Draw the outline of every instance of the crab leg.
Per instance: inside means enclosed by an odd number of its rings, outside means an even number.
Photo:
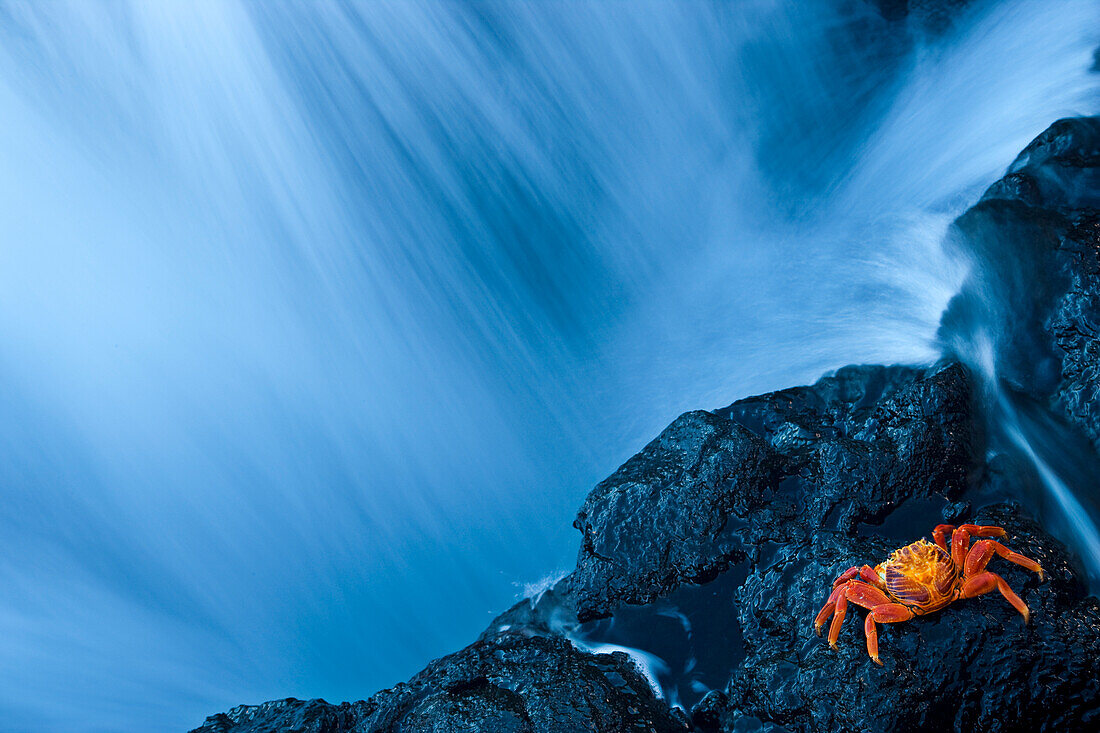
[[[954,563],[961,573],[964,569],[966,560],[970,545],[970,537],[998,537],[1006,535],[1004,529],[994,526],[982,526],[970,524],[960,526],[953,531],[951,539],[951,555]]]
[[[885,581],[881,578],[875,570],[868,565],[865,565],[860,568],[859,577],[861,580],[871,585],[880,590],[885,591],[886,587]]]
[[[844,618],[845,618],[848,600],[845,592],[843,592],[837,597],[835,614],[833,617],[828,636],[828,640],[831,648],[835,649],[837,645],[837,641]]]
[[[946,552],[948,549],[947,543],[945,539],[945,534],[953,532],[955,529],[955,525],[946,524],[936,525],[933,531],[933,538],[935,543]]]
[[[1029,610],[1025,603],[1019,598],[999,575],[986,571],[967,579],[961,588],[960,598],[972,598],[996,590],[1018,611],[1024,616],[1025,625],[1029,620]]]
[[[844,583],[857,578],[865,582],[884,589],[885,585],[874,569],[870,566],[866,564],[862,566],[855,566],[851,567],[839,576],[833,583],[833,589]]]
[[[882,665],[878,653],[878,642],[876,622],[881,623],[895,623],[910,620],[914,615],[910,609],[903,605],[895,603],[889,603],[873,607],[865,618],[865,631],[868,653],[876,664]]]
[[[883,591],[873,586],[857,581],[848,582],[846,594],[847,598],[854,603],[865,608],[871,609],[882,605],[894,603]]]
[[[859,566],[852,566],[843,573],[834,581],[833,586],[834,589],[850,580],[854,578],[859,574],[860,570]]]
[[[968,578],[976,575],[984,571],[988,563],[995,554],[1007,560],[1039,574],[1040,581],[1043,577],[1043,572],[1039,563],[1009,549],[998,541],[986,539],[974,544],[967,556],[964,569],[964,577]]]
[[[815,619],[815,630],[818,636],[821,636],[821,628],[826,621],[835,613],[837,600],[845,591],[845,586],[838,586],[833,590],[824,606]]]
[[[874,569],[867,565],[861,567],[853,566],[840,575],[833,583],[833,590],[824,606],[815,618],[815,632],[820,636],[822,627],[827,620],[834,615],[838,598],[845,593],[845,589],[850,582],[857,578],[881,590],[885,590],[885,585]],[[870,608],[866,604],[860,604]]]
[[[970,542],[970,536],[967,530],[962,527],[958,527],[952,532],[950,546],[951,557],[952,561],[961,573],[964,567],[966,557],[969,550]]]
[[[857,580],[849,580],[836,588],[815,621],[815,626],[819,636],[821,627],[830,614],[834,614],[830,628],[828,638],[831,647],[835,649],[846,612],[848,601],[860,606],[870,609],[891,604],[891,599],[882,591],[875,587]]]
[[[984,525],[964,524],[958,528],[964,530],[971,536],[978,537],[1004,537],[1007,533],[1002,527],[990,525]]]
[[[932,534],[934,541],[941,549],[948,551],[948,546],[945,537],[950,532],[952,555],[954,550],[956,536],[961,529],[966,533],[966,537],[958,535],[961,543],[966,544],[971,536],[978,537],[1003,537],[1006,533],[1004,529],[998,526],[986,525],[965,524],[957,527],[950,524],[942,524],[935,527]]]
[[[878,650],[877,631],[874,620],[874,609],[896,605],[885,593],[876,587],[853,581],[848,584],[847,596],[852,602],[869,609],[865,622],[865,633],[868,653],[872,660],[881,665],[878,656]]]

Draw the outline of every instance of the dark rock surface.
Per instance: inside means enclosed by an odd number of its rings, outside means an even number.
[[[581,621],[604,616],[617,605],[652,601],[686,582],[705,582],[771,542],[806,542],[814,532],[827,528],[853,529],[858,523],[879,519],[911,495],[956,495],[965,484],[972,457],[973,436],[969,416],[969,381],[963,368],[953,365],[929,372],[901,367],[848,367],[810,387],[796,388],[742,400],[716,413],[698,411],[685,414],[590,494],[574,524],[584,533],[576,571],[554,590],[572,600]]]
[[[990,386],[956,360],[930,367],[849,366],[813,384],[745,399],[720,410],[688,412],[591,492],[574,522],[582,536],[576,569],[547,592],[508,609],[468,648],[433,663],[411,680],[356,704],[289,700],[236,709],[208,719],[202,733],[281,731],[707,731],[1100,731],[1100,604],[1087,592],[1078,560],[1037,521],[1037,476],[1010,444],[992,437]],[[954,227],[953,238],[980,266],[945,315],[942,333],[950,351],[977,365],[980,345],[989,343],[998,380],[1100,446],[1100,409],[1097,404],[1100,249],[1097,238],[1095,165],[1100,127],[1095,119],[1058,122],[1025,150],[1006,175]],[[952,604],[937,614],[879,628],[881,668],[866,654],[862,609],[850,605],[837,652],[813,633],[812,622],[837,575],[851,565],[880,563],[894,549],[925,536],[941,521],[994,523],[1009,530],[1004,543],[1043,564],[1047,580],[996,557],[991,563],[1032,610],[1030,625],[997,593]],[[635,654],[594,654],[586,649],[638,649]]]
[[[693,711],[699,730],[732,731],[740,718],[766,720],[792,730],[907,731],[935,730],[1088,730],[1100,725],[1100,646],[1095,633],[1100,627],[1100,605],[1083,591],[1062,548],[1012,505],[997,505],[978,513],[977,520],[1010,527],[1009,546],[1040,561],[1050,576],[1043,584],[1032,574],[1003,561],[992,565],[1031,607],[1030,626],[997,594],[956,603],[939,613],[905,623],[880,627],[880,646],[885,667],[880,669],[868,661],[860,611],[846,621],[836,653],[810,631],[810,622],[822,603],[823,578],[833,577],[854,564],[881,562],[892,549],[914,537],[895,532],[892,539],[877,534],[856,539],[822,532],[805,548],[786,548],[768,566],[755,568],[737,594],[739,618],[749,654],[723,691],[711,693]]]
[[[584,535],[576,570],[560,593],[573,599],[581,621],[603,616],[619,604],[652,602],[685,582],[705,582],[744,558],[744,543],[734,527],[776,491],[783,460],[762,439],[735,422],[709,412],[697,411],[680,416],[663,433],[590,493],[574,524]]]
[[[619,591],[637,577],[653,601],[652,577],[691,579],[679,571],[681,555],[666,551],[621,553],[613,563],[593,554],[590,547],[616,546],[618,537],[644,531],[663,538],[694,525],[716,540],[709,545],[698,537],[691,545],[690,572],[705,578],[713,567],[738,577],[730,589],[733,601],[687,612],[680,604],[664,605],[647,621],[654,624],[673,610],[687,615],[697,651],[724,642],[731,667],[726,688],[709,693],[692,711],[697,729],[730,731],[765,722],[793,730],[899,730],[991,728],[1007,714],[1035,728],[1100,724],[1098,694],[1100,609],[1076,578],[1064,549],[1015,506],[996,505],[973,516],[959,499],[1006,479],[978,466],[982,451],[970,377],[960,365],[952,364],[926,371],[896,367],[848,367],[814,385],[743,400],[706,417],[694,412],[679,419],[638,457],[651,457],[655,471],[641,471],[630,462],[595,490],[582,510],[580,525],[600,539],[583,543],[576,573],[554,589],[561,596],[582,589],[574,605],[583,617],[636,599]],[[1010,526],[1012,547],[1039,560],[1050,573],[1046,584],[1007,562],[995,567],[1033,608],[1032,626],[1026,628],[1017,613],[998,595],[956,604],[935,615],[880,631],[885,670],[877,669],[866,656],[861,610],[852,610],[837,654],[811,632],[811,623],[835,576],[851,565],[880,562],[897,547],[929,534],[935,523],[964,518]],[[726,455],[726,444],[706,436],[736,433],[749,454],[781,469],[756,475],[760,483],[747,488],[746,473],[695,470],[697,466],[740,465]],[[739,643],[700,637],[712,613],[736,615]],[[715,424],[725,418],[753,431],[771,453],[732,429]],[[652,648],[661,641],[644,635],[615,641]],[[614,524],[591,524],[592,516],[614,517]],[[603,587],[608,596],[593,601],[593,588]],[[697,442],[683,433],[694,428]]]
[[[235,708],[228,713],[212,716],[197,731],[204,733],[257,733],[269,731],[297,731],[301,733],[335,733],[345,731],[394,731],[515,733],[617,731],[668,733],[687,730],[686,716],[656,699],[649,684],[622,653],[592,655],[578,651],[567,639],[503,631],[433,663],[409,681],[361,702],[334,705],[321,701],[285,700]]]
[[[1033,141],[973,208],[958,219],[951,236],[960,252],[972,258],[977,266],[945,315],[940,334],[950,349],[975,364],[987,358],[981,351],[989,348],[997,377],[1014,390],[1046,406],[1083,432],[1097,449],[1100,445],[1100,198],[1100,117],[1059,120]]]

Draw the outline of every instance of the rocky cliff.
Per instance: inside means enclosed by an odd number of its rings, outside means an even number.
[[[1100,447],[1100,228],[1097,217],[1100,120],[1060,120],[1029,145],[1009,170],[952,228],[952,242],[975,261],[974,274],[946,313],[942,333],[948,357],[931,367],[852,366],[813,384],[741,400],[723,409],[685,413],[588,495],[574,524],[582,534],[576,569],[555,587],[502,613],[473,645],[433,663],[410,681],[357,703],[286,700],[242,707],[209,718],[195,733],[446,731],[739,731],[1100,730],[1100,603],[1087,593],[1078,559],[1045,530],[1034,501],[1037,478],[1020,456],[991,437],[988,377],[965,366],[986,343],[996,378],[1042,407],[1057,424]],[[937,523],[965,521],[1006,526],[1008,546],[1042,563],[1046,580],[1000,559],[992,562],[1032,611],[1029,625],[997,593],[956,603],[936,614],[880,629],[883,668],[867,658],[860,609],[851,608],[836,652],[813,633],[812,622],[835,577],[849,566],[883,561],[891,550],[927,535]]]

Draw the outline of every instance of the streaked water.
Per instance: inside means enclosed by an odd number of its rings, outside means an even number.
[[[946,226],[1054,118],[1098,111],[1091,55],[1098,42],[1095,2],[978,2],[942,35],[891,23],[858,2],[754,0],[737,3],[522,3],[262,4],[223,2],[0,4],[0,380],[0,588],[0,715],[8,731],[182,730],[231,705],[286,696],[358,699],[415,673],[426,660],[464,645],[528,584],[571,566],[577,538],[568,523],[587,490],[682,411],[816,378],[845,362],[931,361],[938,316],[966,273],[939,246]]]

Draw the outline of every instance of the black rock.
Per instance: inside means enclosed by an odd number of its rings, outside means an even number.
[[[564,638],[502,632],[434,662],[407,683],[400,684],[365,701],[332,705],[322,700],[302,701],[292,699],[242,707],[211,717],[192,733],[265,733],[286,730],[300,733],[387,732],[406,731],[449,733],[460,730],[493,733],[519,733],[615,731],[670,733],[689,729],[685,715],[656,699],[650,686],[623,652],[591,655],[580,651]]]
[[[554,592],[572,604],[582,622],[608,615],[617,606],[650,602],[689,582],[707,582],[736,563],[757,555],[761,545],[778,542],[807,544],[816,532],[829,528],[850,531],[862,522],[878,522],[912,496],[953,496],[963,489],[974,458],[969,379],[960,365],[950,365],[929,371],[902,367],[847,367],[809,387],[795,388],[743,400],[715,413],[697,411],[683,415],[589,495],[575,523],[584,535],[575,572],[556,587]]]
[[[322,700],[303,701],[291,698],[251,706],[243,704],[228,711],[208,717],[203,725],[191,733],[257,733],[271,731],[299,731],[303,733],[333,733],[356,730],[357,723],[369,715],[370,707],[368,703],[361,702],[332,705]]]
[[[940,335],[951,350],[972,364],[992,363],[996,379],[1013,391],[1048,408],[1082,432],[1100,450],[1100,183],[1100,118],[1060,119],[1025,148],[1003,178],[991,186],[980,202],[956,221],[950,240],[974,262],[973,272],[944,315]]]
[[[582,626],[583,637],[650,649],[666,647],[676,628],[654,633],[664,619],[678,615],[686,632],[676,643],[691,647],[692,658],[675,664],[695,684],[727,669],[725,688],[708,693],[693,708],[694,725],[708,731],[761,730],[1083,730],[1100,723],[1100,641],[1100,606],[1085,592],[1067,552],[1016,505],[990,505],[973,515],[966,494],[981,498],[992,480],[1003,493],[1018,477],[973,468],[983,452],[972,404],[972,383],[964,369],[955,364],[932,370],[852,366],[814,385],[743,400],[715,414],[689,413],[592,493],[578,524],[601,539],[583,543],[576,573],[554,589],[561,596],[581,589],[575,608],[611,613],[612,624]],[[836,576],[851,565],[882,562],[892,550],[928,534],[936,523],[964,519],[1008,527],[1010,546],[1042,562],[1048,581],[1001,560],[992,564],[1032,608],[1031,626],[998,594],[958,603],[937,614],[880,630],[883,670],[869,661],[862,632],[863,611],[853,606],[837,653],[812,633],[812,622]],[[724,589],[706,604],[693,603],[674,581],[660,586],[646,582],[654,576],[692,583],[675,550],[622,553],[611,562],[592,554],[589,546],[613,545],[621,533],[649,531],[677,537],[693,525],[705,529],[688,543],[691,570],[722,568],[709,586]],[[733,434],[745,447],[745,455],[781,467],[780,474],[729,471],[698,471],[699,466],[737,466],[723,437]],[[639,577],[648,605],[631,609],[633,597],[619,590]],[[663,681],[681,701],[691,686],[669,673]],[[718,420],[735,421],[765,442],[771,453]],[[729,639],[730,625],[714,618],[734,614],[739,638]],[[592,525],[591,517],[617,517],[615,527]],[[654,472],[644,471],[645,458],[657,458]]]
[[[973,519],[1010,528],[1007,545],[1041,562],[1049,578],[1041,584],[1035,575],[1002,560],[990,564],[1027,603],[1032,613],[1030,626],[998,593],[955,603],[938,613],[896,625],[880,625],[879,640],[883,669],[870,662],[865,645],[862,609],[851,606],[835,653],[811,631],[811,622],[828,591],[830,579],[852,565],[880,563],[902,540],[889,542],[876,535],[857,539],[821,532],[807,548],[785,548],[768,567],[755,568],[738,593],[739,619],[749,653],[722,695],[712,695],[699,703],[693,715],[700,730],[733,731],[741,718],[764,720],[792,730],[900,731],[951,730],[1091,730],[1100,725],[1100,645],[1100,605],[1085,593],[1063,548],[1011,504],[987,508]]]
[[[584,534],[575,573],[555,590],[573,600],[581,621],[603,616],[622,603],[645,603],[656,599],[686,582],[705,582],[744,558],[742,538],[735,530],[738,520],[775,493],[782,461],[761,438],[731,420],[699,410],[683,415],[589,495],[574,524]]]

